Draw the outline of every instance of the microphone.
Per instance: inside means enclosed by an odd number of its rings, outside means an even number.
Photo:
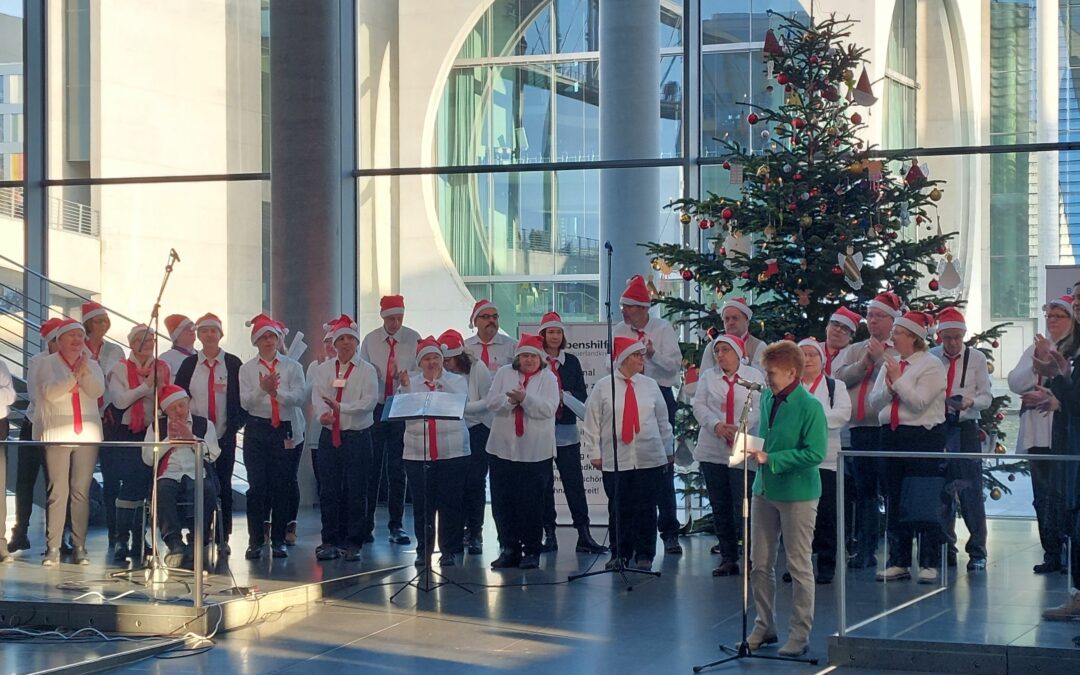
[[[174,248],[170,248],[170,255],[176,262],[180,262],[181,260]]]
[[[735,383],[749,390],[759,392],[764,390],[765,385],[761,383],[753,382],[744,379],[740,377],[736,377]]]
[[[611,243],[610,240],[604,242],[604,247],[609,253],[613,252],[613,248]]]

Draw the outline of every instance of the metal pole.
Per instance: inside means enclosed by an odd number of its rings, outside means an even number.
[[[838,551],[836,556],[840,563],[838,567],[839,577],[835,591],[837,607],[838,637],[844,637],[846,633],[846,571],[847,567],[845,489],[846,467],[844,452],[841,448],[838,459],[836,486],[837,540]]]
[[[191,448],[196,455],[194,472],[195,484],[194,489],[195,515],[193,539],[194,551],[194,566],[193,603],[194,609],[201,609],[203,604],[203,563],[204,541],[204,473],[204,459],[207,449],[205,441],[199,441]]]

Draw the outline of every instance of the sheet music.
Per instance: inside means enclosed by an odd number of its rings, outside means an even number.
[[[297,332],[294,337],[285,355],[292,360],[299,361],[302,356],[305,352],[307,348],[307,344],[303,340],[304,336],[304,332]]]
[[[401,393],[392,397],[384,409],[383,420],[404,420],[430,418],[437,419],[459,420],[463,418],[467,395],[444,392],[419,392],[415,393]]]
[[[563,392],[562,402],[565,407],[575,414],[576,417],[580,420],[584,420],[586,408],[585,404],[568,392]]]
[[[740,432],[736,434],[732,448],[732,453],[729,462],[729,466],[736,466],[741,464],[746,459],[748,451],[755,451],[762,450],[764,446],[764,439],[760,437],[748,434],[744,434]]]

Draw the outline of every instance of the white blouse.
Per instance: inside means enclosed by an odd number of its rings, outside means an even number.
[[[462,457],[470,454],[469,433],[464,419],[460,420],[435,420],[435,446],[437,450],[437,461]],[[405,429],[403,458],[407,460],[421,461],[431,456],[426,454],[425,439],[430,447],[431,439],[427,420],[406,420]],[[456,394],[468,394],[469,387],[465,377],[444,370],[441,376],[434,381],[435,391]],[[399,393],[422,393],[431,391],[422,373],[415,373],[410,377],[409,386],[400,388]],[[480,367],[475,370],[487,370]]]
[[[123,348],[119,345],[111,342],[105,341],[97,357],[94,357],[91,350],[90,355],[98,364],[107,380],[115,365],[125,358],[125,353]],[[113,402],[107,381],[107,388],[105,393],[102,398],[102,404],[100,410],[103,413],[106,406]],[[153,339],[152,335],[147,339]],[[87,348],[89,352],[89,345]]]
[[[715,425],[727,422],[726,405],[729,386],[720,367],[714,367],[704,371],[698,382],[693,402],[694,415],[699,424],[699,432],[694,454],[695,461],[728,465],[732,448],[724,438],[715,434]],[[732,425],[739,423],[744,404],[750,391],[741,385],[735,383]],[[760,412],[760,393],[754,392],[751,396],[751,407],[748,414],[747,427],[751,434],[756,434],[759,426]],[[751,382],[764,383],[764,377],[757,368],[743,364],[736,372],[736,376]],[[751,460],[750,470],[756,469],[756,463]]]
[[[524,413],[524,435],[519,437],[515,431],[515,407],[506,394],[520,388],[525,376],[510,365],[505,365],[496,372],[486,399],[488,409],[494,414],[486,450],[490,454],[509,461],[536,462],[552,459],[555,455],[555,415],[560,399],[559,387],[554,374],[545,367],[532,375],[525,390],[525,397],[520,406]]]
[[[898,410],[899,424],[903,426],[921,426],[928,429],[945,422],[945,401],[946,371],[940,360],[927,352],[916,352],[907,358],[908,364],[903,373],[893,382],[891,390],[886,383],[886,369],[881,366],[869,398],[874,408],[878,410],[878,421],[881,426],[889,427],[894,393],[900,402]]]
[[[1019,425],[1015,450],[1016,454],[1027,454],[1030,448],[1049,448],[1051,445],[1053,413],[1021,408],[1019,419]],[[1018,363],[1008,375],[1007,380],[1010,391],[1018,395],[1033,390],[1036,385],[1045,384],[1045,380],[1036,374],[1033,367],[1033,356],[1034,346],[1032,345],[1023,352]]]
[[[270,396],[259,385],[259,376],[267,374],[269,370],[261,361],[260,357],[256,356],[240,366],[239,381],[241,405],[250,415],[271,420],[272,409]],[[294,422],[293,408],[302,405],[305,386],[303,370],[299,363],[280,355],[274,359],[276,372],[280,375],[277,397],[280,419],[284,422]],[[295,438],[299,433],[294,429],[293,434]]]
[[[493,376],[490,370],[483,365],[479,360],[474,360],[468,376],[468,403],[466,404],[464,417],[466,424],[469,428],[481,424],[490,428],[493,418],[492,412],[488,409],[486,399],[492,384]]]
[[[41,422],[40,441],[97,442],[102,440],[101,418],[96,400],[105,393],[105,378],[97,362],[88,358],[87,372],[77,379],[58,352],[43,358],[35,375],[39,378],[40,396],[38,412]],[[74,412],[72,402],[72,391],[77,385],[83,430],[77,435],[74,429]],[[87,349],[83,355],[90,356]]]
[[[833,378],[835,383],[832,403],[830,404],[828,387],[823,373],[812,393],[822,405],[826,418],[828,430],[828,440],[826,456],[819,468],[837,472],[838,462],[838,453],[842,444],[841,431],[847,424],[851,414],[851,401],[846,386],[843,381]],[[808,385],[803,381],[803,385],[809,392],[814,383]]]
[[[674,452],[673,432],[668,416],[667,407],[656,381],[641,374],[634,375],[631,379],[638,408],[640,430],[628,445],[620,436],[626,390],[626,379],[620,372],[615,379],[615,406],[611,402],[612,393],[611,374],[602,378],[594,385],[586,403],[586,413],[582,428],[582,448],[589,458],[602,460],[601,471],[615,471],[615,458],[612,440],[612,414],[615,421],[615,430],[618,435],[618,471],[654,468],[666,465]]]
[[[311,401],[314,417],[317,422],[324,413],[330,412],[330,408],[322,398],[336,399],[339,388],[334,386],[336,381],[344,380],[344,386],[341,390],[340,428],[344,431],[359,431],[370,428],[374,423],[373,412],[378,403],[378,377],[376,369],[369,363],[357,358],[350,363],[353,367],[349,374],[349,365],[341,365],[337,357],[309,366],[311,381]],[[321,425],[328,429],[332,429],[332,425]]]
[[[127,360],[121,360],[114,365],[107,375],[109,397],[115,407],[123,413],[120,422],[124,425],[130,425],[131,408],[136,405],[143,405],[143,420],[146,427],[152,427],[156,406],[153,374],[146,382],[142,382],[134,387],[130,386],[128,374]],[[161,373],[165,376],[163,381],[157,383],[160,388],[172,382],[173,377],[168,365],[161,361]],[[136,362],[137,367],[142,367]]]

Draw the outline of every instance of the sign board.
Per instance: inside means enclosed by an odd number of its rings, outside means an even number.
[[[1080,282],[1080,265],[1046,265],[1046,295],[1044,302],[1066,295],[1071,295],[1073,291],[1073,286]]]

